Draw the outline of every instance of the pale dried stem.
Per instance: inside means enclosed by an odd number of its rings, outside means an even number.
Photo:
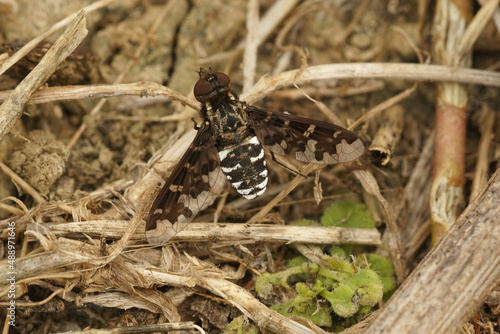
[[[181,102],[183,105],[187,105],[194,109],[199,109],[199,102],[187,98],[183,95],[157,83],[144,81],[142,82],[123,84],[99,85],[65,86],[43,88],[36,91],[29,102],[31,104],[37,104],[61,101],[85,99],[86,98],[98,98],[113,97],[127,95],[133,95],[147,98],[150,97],[163,96],[168,97],[173,100]],[[12,90],[0,91],[0,102],[4,101],[12,92]]]
[[[327,9],[324,4],[311,2],[304,2],[297,7],[297,8],[287,19],[283,24],[276,37],[274,42],[278,49],[282,49],[286,48],[284,41],[288,35],[290,31],[297,23],[299,21],[304,19],[304,17],[310,13],[318,11]]]
[[[424,58],[422,52],[415,44],[407,32],[406,32],[401,28],[397,26],[391,26],[390,28],[395,31],[402,35],[410,47],[415,53],[415,54],[418,58],[420,64],[429,64],[431,59],[429,54],[427,52],[425,53],[429,56],[424,60]]]
[[[460,66],[460,62],[473,50],[473,47],[480,34],[484,29],[486,25],[491,19],[494,14],[498,9],[499,4],[500,0],[490,0],[478,11],[472,20],[468,25],[454,51],[456,55],[455,61],[456,63],[452,65]]]
[[[329,121],[335,124],[340,125],[342,124],[342,122],[335,114],[332,110],[331,110],[323,103],[314,99],[308,94],[295,84],[294,85],[297,90],[301,92],[305,97],[315,104],[316,107],[326,116]]]
[[[215,245],[219,243],[232,243],[237,244],[241,242],[289,242],[327,244],[331,243],[340,244],[380,245],[380,235],[378,231],[373,229],[357,229],[334,227],[255,224],[252,225],[244,224],[217,223],[191,223],[171,240],[177,242],[187,241],[192,242],[209,242]],[[85,235],[95,238],[103,235],[108,239],[119,239],[128,229],[129,221],[121,220],[90,220],[83,222],[74,222],[43,225],[47,232],[57,237],[67,237],[75,235]],[[143,225],[133,233],[130,240],[145,240]],[[28,224],[27,231],[38,231],[40,227],[36,224]],[[34,241],[32,236],[29,241]]]
[[[129,246],[129,244],[134,244],[131,240],[135,232],[139,226],[143,223],[144,219],[143,219],[148,209],[154,198],[155,194],[154,192],[150,192],[144,196],[141,201],[136,204],[137,210],[135,214],[128,224],[127,228],[125,232],[119,241],[115,244],[116,246],[114,250],[110,253],[106,260],[106,264],[111,262],[122,253],[125,248]]]
[[[139,333],[137,334],[148,333],[157,333],[155,332],[164,333],[193,333],[192,330],[196,330],[199,334],[206,334],[206,332],[199,326],[191,322],[171,322],[152,325],[143,325],[120,327],[104,330],[92,329],[92,334],[119,334],[121,333],[128,334]],[[106,307],[108,305],[103,305],[90,298],[84,298],[78,302],[86,303],[90,303]],[[88,334],[89,330],[77,331],[73,331],[72,329],[71,334]],[[119,300],[124,304],[127,300],[122,296],[114,298]],[[122,305],[115,305],[110,307],[117,307]],[[150,311],[154,313],[154,310]]]
[[[10,177],[13,182],[14,182],[22,189],[31,196],[32,196],[36,203],[45,203],[46,201],[43,196],[40,195],[36,189],[35,189],[29,184],[25,181],[7,166],[4,163],[0,162],[0,170],[8,176]]]
[[[302,71],[296,70],[289,71],[270,77],[265,77],[258,81],[251,91],[241,95],[242,99],[252,103],[273,91],[284,86],[289,86],[294,82],[300,85],[316,80],[347,79],[372,79],[376,78],[393,79],[403,79],[417,81],[447,81],[471,84],[477,84],[500,87],[500,73],[492,71],[488,71],[464,68],[456,68],[438,65],[393,63],[345,63],[340,64],[332,64],[312,66]]]
[[[403,247],[400,239],[399,228],[396,222],[396,217],[393,209],[389,202],[382,196],[377,182],[374,176],[369,171],[358,170],[353,173],[367,192],[375,196],[381,205],[383,217],[387,228],[387,243],[384,245],[389,249],[392,262],[393,262],[398,282],[400,284],[405,280],[408,274]]]
[[[4,211],[16,216],[21,216],[26,212],[16,207],[2,203],[0,201],[0,210],[4,210]],[[10,197],[9,195],[8,199]]]
[[[196,282],[201,286],[222,297],[233,306],[238,308],[243,313],[256,322],[259,328],[268,330],[271,332],[280,333],[301,334],[328,333],[316,326],[313,330],[303,325],[272,310],[260,302],[245,289],[237,285],[225,280],[213,277],[202,277]]]
[[[319,87],[305,86],[299,91],[295,88],[290,89],[286,88],[273,92],[271,97],[282,98],[280,99],[298,100],[304,98],[308,95],[314,94],[315,96],[322,97],[335,97],[333,96],[341,97],[352,96],[369,93],[382,90],[385,86],[385,83],[381,80],[367,80],[366,82],[359,84],[361,85],[351,86],[343,85],[335,88],[327,87]]]
[[[250,0],[247,4],[247,18],[246,23],[247,33],[245,47],[243,57],[243,87],[242,91],[244,92],[250,89],[254,85],[254,81],[256,69],[257,57],[257,52],[260,42],[258,34],[259,16],[259,0]]]
[[[495,11],[492,18],[498,32],[500,32],[500,8],[496,7]],[[483,6],[491,0],[478,0],[478,3]]]
[[[311,66],[303,72],[296,78],[295,83],[302,84],[317,80],[348,79],[369,79],[373,78],[386,79],[400,78],[418,81],[449,81],[463,83],[481,84],[500,87],[500,73],[491,71],[457,68],[435,65],[400,64],[396,63],[354,63],[350,64],[334,64]],[[33,99],[28,103],[45,103],[77,99],[109,97],[124,95],[137,95],[147,97],[160,95],[169,97],[195,109],[199,109],[199,102],[188,99],[183,95],[169,89],[157,83],[149,82],[136,82],[138,83],[105,85],[74,86],[52,87],[40,89],[33,94]],[[262,98],[271,92],[279,88],[293,85],[298,70],[292,70],[275,76],[262,78],[248,93],[242,95],[246,101],[252,103]],[[0,102],[4,100],[12,91],[0,91]],[[362,121],[356,121],[356,127],[360,122],[367,121],[363,117]],[[369,87],[368,90],[377,89],[378,87]],[[408,95],[411,91],[405,91]]]

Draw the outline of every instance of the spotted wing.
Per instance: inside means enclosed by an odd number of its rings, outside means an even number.
[[[195,138],[166,181],[153,203],[146,221],[146,237],[149,243],[158,244],[166,242],[183,229],[208,203],[211,198],[210,193],[218,178],[222,175],[218,153],[214,145],[214,140],[205,125],[198,132]]]
[[[274,153],[282,155],[288,155],[302,162],[309,162],[321,164],[331,164],[347,162],[358,158],[364,153],[364,146],[361,140],[353,133],[342,127],[329,123],[302,117],[276,112],[266,111],[249,105],[246,109],[252,122],[254,130],[261,144]]]

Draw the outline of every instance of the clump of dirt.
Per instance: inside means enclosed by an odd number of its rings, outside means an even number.
[[[112,174],[119,171],[117,163],[113,160],[114,156],[113,152],[104,144],[100,133],[92,131],[85,139],[80,140],[79,145],[74,148],[71,153],[71,158],[68,167],[68,176],[74,179],[76,183],[75,185],[76,189],[80,189],[86,191],[90,191],[102,185],[108,178],[115,179]]]
[[[14,151],[9,162],[10,167],[19,175],[42,194],[47,194],[50,188],[64,172],[70,154],[69,151],[63,143],[57,140],[55,136],[51,133],[43,130],[34,130],[28,134],[29,141],[22,145],[21,149]]]

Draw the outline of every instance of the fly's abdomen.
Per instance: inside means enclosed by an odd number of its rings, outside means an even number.
[[[226,147],[219,151],[219,155],[221,163],[221,169],[225,175],[237,192],[247,199],[253,199],[263,194],[266,189],[268,180],[267,176],[268,174],[264,152],[256,136],[253,136],[239,144]]]

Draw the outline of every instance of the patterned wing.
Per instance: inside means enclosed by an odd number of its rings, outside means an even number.
[[[214,140],[204,124],[199,130],[195,138],[183,156],[170,175],[153,203],[146,221],[146,238],[150,244],[159,244],[168,241],[185,227],[207,203],[212,188],[219,177],[223,177],[220,167],[220,160],[214,145]]]
[[[253,124],[252,125],[257,136],[261,144],[274,153],[282,155],[289,155],[298,160],[304,162],[309,162],[321,164],[331,164],[347,162],[358,158],[364,153],[364,146],[361,140],[353,133],[339,126],[329,123],[302,117],[276,112],[265,111],[256,107],[251,106],[247,106],[246,110]]]

